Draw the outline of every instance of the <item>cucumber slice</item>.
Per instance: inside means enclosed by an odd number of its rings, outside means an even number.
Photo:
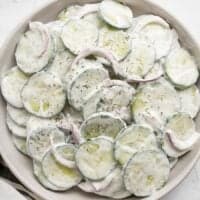
[[[145,116],[155,116],[161,124],[159,125],[163,126],[166,120],[167,119],[180,110],[180,100],[178,95],[176,91],[169,82],[168,82],[163,78],[162,78],[158,80],[158,81],[147,84],[140,88],[134,98],[132,104],[132,111],[134,119],[136,123],[147,124],[151,126],[151,123],[149,123]]]
[[[26,147],[26,139],[24,138],[19,137],[14,135],[12,135],[12,140],[14,144],[18,151],[19,151],[25,155],[29,155],[28,154]]]
[[[108,26],[105,26],[100,30],[99,35],[98,46],[111,52],[116,59],[117,60],[119,61],[125,58],[131,50],[131,43],[130,39],[129,34],[121,30],[118,30]]]
[[[132,100],[133,96],[135,92],[134,88],[132,87],[128,84],[122,81],[117,80],[110,80],[104,83],[105,85],[93,95],[92,95],[83,108],[83,113],[84,119],[86,119],[91,115],[95,113],[102,112],[109,112],[119,117],[123,120],[129,122],[131,121],[131,117],[130,104]]]
[[[21,94],[21,91],[25,84],[28,80],[29,77],[17,68],[19,67],[14,67],[9,70],[9,71],[5,73],[1,80],[1,91],[3,96],[7,102],[13,106],[18,108],[22,108],[23,106],[23,105],[20,94]]]
[[[28,74],[31,74],[39,71],[44,68],[52,57],[53,55],[53,42],[49,32],[46,26],[43,24],[39,22],[33,22],[29,24],[29,26],[30,30],[23,35],[20,40],[17,47],[15,55],[17,64],[22,71]]]
[[[78,11],[75,17],[75,19],[79,19],[84,18],[82,17],[89,15],[87,14],[92,14],[98,12],[99,8],[99,5],[101,4],[97,3],[96,4],[94,3],[90,4],[86,4],[81,7]]]
[[[130,54],[121,62],[119,66],[120,66],[119,69],[115,69],[116,74],[118,74],[122,77],[126,79],[130,82],[134,81],[135,80],[144,78],[147,73],[153,68],[155,60],[155,50],[153,46],[145,39],[144,38],[136,37],[136,38],[132,40],[132,50]]]
[[[68,142],[71,143],[73,142],[73,138],[72,137],[74,133],[73,132],[72,126],[70,121],[65,117],[63,113],[60,114],[52,118],[46,119],[33,116],[31,116],[27,123],[27,135],[31,135],[32,132],[37,130],[38,129],[46,127],[49,128],[47,127],[55,126],[60,129],[65,133],[65,142],[68,143]]]
[[[67,190],[79,184],[82,179],[82,177],[78,170],[76,169],[69,168],[57,162],[54,157],[53,154],[52,150],[49,150],[44,156],[43,160],[42,161],[42,169],[49,182],[57,186],[58,187],[65,188],[65,190]]]
[[[109,24],[117,28],[122,29],[126,29],[130,27],[132,23],[133,18],[133,14],[131,9],[130,8],[115,1],[111,0],[105,0],[100,3],[100,5],[99,12],[102,18]]]
[[[123,179],[123,172],[118,166],[113,172],[115,176],[113,178],[109,185],[104,189],[95,193],[101,196],[109,197],[113,199],[123,199],[128,197],[131,196],[131,193],[126,190]]]
[[[166,21],[165,21],[161,18],[157,16],[151,15],[144,15],[137,17],[133,26],[131,29],[131,34],[133,34],[138,33],[147,37],[149,41],[151,41],[153,44],[155,48],[156,52],[156,57],[159,61],[159,59],[168,55],[173,41],[173,35]]]
[[[75,156],[77,166],[80,171],[83,175],[85,177],[91,180],[100,180],[104,178],[115,168],[116,164],[116,163],[113,156],[113,144],[111,141],[104,138],[97,138],[90,141],[84,143],[80,145]]]
[[[100,29],[106,25],[105,23],[100,17],[98,13],[91,13],[87,15],[83,18],[88,21],[94,25],[99,29]]]
[[[14,122],[8,114],[7,113],[6,121],[8,128],[11,132],[12,134],[21,138],[25,138],[27,137],[27,133],[25,128],[21,126],[20,126]]]
[[[170,80],[176,87],[181,89],[189,87],[196,83],[197,80],[199,76],[198,68],[195,62],[193,57],[189,54],[189,52],[182,48],[178,49],[176,49],[171,52],[168,56],[166,60],[165,67],[165,71]]]
[[[29,153],[32,158],[38,161],[42,161],[43,157],[47,151],[51,148],[53,142],[54,145],[59,144],[64,144],[66,140],[65,139],[65,134],[53,125],[48,127],[46,126],[42,128],[39,128],[30,132],[27,139],[27,148]]]
[[[65,50],[57,54],[56,55],[52,63],[49,67],[47,71],[48,71],[55,74],[56,75],[62,80],[63,80],[66,74],[70,69],[72,62],[74,58],[74,56],[67,50]]]
[[[51,73],[43,72],[39,72],[32,76],[24,87],[21,94],[23,103],[26,110],[35,115],[41,117],[47,118],[52,117],[61,112],[61,111],[64,107],[66,98],[66,94],[65,93],[64,88],[59,78],[55,75]]]
[[[65,191],[65,188],[59,187],[50,183],[46,177],[43,172],[41,163],[37,161],[33,160],[33,171],[35,176],[42,186],[44,186],[44,187],[53,191]]]
[[[183,113],[178,113],[168,120],[168,121],[165,128],[166,129],[165,131],[167,134],[174,147],[181,151],[186,151],[191,149],[196,143],[199,139],[200,138],[200,134],[196,132],[195,128],[195,124],[193,120],[190,116],[190,115]]]
[[[90,59],[83,59],[85,58],[78,60],[75,64],[75,62],[72,63],[70,68],[68,72],[66,74],[63,80],[65,85],[66,90],[69,92],[70,88],[72,82],[75,78],[76,77],[87,68],[93,68],[97,67],[99,68],[103,68],[103,65],[100,63],[94,60]],[[75,60],[76,62],[76,59]]]
[[[84,122],[81,126],[80,130],[82,137],[86,139],[87,140],[91,139],[95,137],[102,136],[107,136],[113,139],[115,139],[118,134],[122,129],[126,127],[126,126],[125,122],[120,119],[119,117],[115,117],[115,116],[109,113],[105,112],[99,112],[101,113],[94,114],[91,116],[86,120]]]
[[[52,152],[54,157],[56,161],[57,162],[62,165],[69,168],[74,168],[76,167],[75,163],[74,159],[75,161],[75,154],[76,150],[74,146],[70,144],[66,144],[62,145],[59,145],[54,147],[53,145],[52,150]]]
[[[61,37],[66,47],[73,53],[77,55],[78,54],[84,49],[88,48],[95,47],[97,42],[98,36],[98,31],[97,27],[89,22],[89,21],[82,19],[78,20],[71,20],[65,24],[65,25],[62,32]]]
[[[174,147],[169,139],[168,135],[166,134],[164,134],[162,148],[167,155],[171,157],[176,158],[180,157],[187,153],[189,151],[181,151],[177,149]]]
[[[65,22],[61,21],[53,21],[46,24],[46,25],[53,39],[54,43],[55,52],[61,52],[65,50],[65,47],[63,42],[61,38],[61,33],[63,28],[65,24]]]
[[[155,81],[155,78],[158,79],[164,74],[164,71],[161,63],[158,62],[153,65],[153,66],[146,75],[145,78],[147,80],[151,80],[149,79],[153,80],[154,79]]]
[[[51,118],[49,118],[47,119],[34,116],[31,116],[27,122],[27,131],[28,135],[31,131],[38,130],[36,129],[46,127],[53,126],[57,126],[58,128],[62,128],[61,125],[62,124],[64,124],[66,119],[63,113],[60,114]]]
[[[156,138],[156,137],[153,132],[154,131],[146,126],[138,125],[131,125],[131,126],[121,131],[115,142],[115,147],[114,145],[115,151],[115,159],[123,166],[125,165],[132,156],[134,154],[140,151],[156,149],[158,149]]]
[[[75,77],[71,84],[70,89],[68,95],[68,99],[71,106],[80,111],[83,108],[84,104],[93,93],[100,87],[101,87],[103,81],[110,78],[109,77],[108,71],[103,68],[95,67],[91,67],[93,68],[87,68],[82,71],[77,77]]]
[[[61,11],[58,16],[57,19],[61,21],[68,22],[69,20],[74,18],[80,10],[81,8],[81,6],[77,5],[72,5],[74,6],[70,6]]]
[[[184,90],[179,91],[178,93],[180,97],[181,103],[181,112],[183,112],[189,114],[192,118],[196,117],[196,116],[200,109],[200,93],[198,88],[194,85]]]
[[[8,114],[13,121],[20,126],[26,127],[27,122],[31,115],[31,114],[26,111],[25,109],[21,108],[22,109],[16,108],[8,104],[7,105],[7,110]]]
[[[169,162],[167,158],[163,152],[156,150],[158,151],[147,150],[149,151],[145,151],[137,153],[131,158],[126,167],[124,173],[124,182],[127,190],[133,194],[139,197],[149,196],[153,194],[155,191],[160,189],[164,186],[168,179],[170,171],[170,167]]]

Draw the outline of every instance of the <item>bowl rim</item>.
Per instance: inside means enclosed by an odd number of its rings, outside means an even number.
[[[138,198],[141,200],[152,200],[152,198],[159,199],[167,194],[176,188],[189,174],[200,157],[200,148],[199,150],[195,155],[192,160],[182,172],[175,179],[168,187],[164,187],[163,189],[157,191],[156,195],[155,197],[151,196],[146,198]],[[59,2],[59,0],[50,0],[36,9],[35,9],[32,13],[26,16],[22,19],[19,22],[12,30],[8,35],[4,41],[2,42],[0,50],[0,62],[2,58],[5,50],[4,49],[9,43],[12,38],[22,27],[25,23],[26,23],[37,14],[43,11],[47,7],[52,5],[55,3]],[[144,4],[147,4],[158,9],[162,12],[168,15],[172,19],[174,23],[179,25],[187,34],[193,42],[200,55],[200,43],[193,35],[187,27],[178,19],[174,16],[172,12],[167,10],[167,8],[165,9],[158,1],[158,3],[154,0],[142,0]],[[19,181],[35,195],[44,200],[50,200],[37,192],[33,186],[32,188],[30,184],[29,183],[28,185],[24,178],[23,180],[21,173],[17,171],[7,155],[0,145],[0,150],[1,156],[10,170]],[[74,3],[80,3],[81,1],[74,0]],[[134,1],[132,2],[136,1],[138,0],[132,0]],[[99,1],[101,0],[96,0]],[[0,72],[1,74],[1,69]]]

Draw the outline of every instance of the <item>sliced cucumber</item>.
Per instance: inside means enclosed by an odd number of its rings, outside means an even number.
[[[30,30],[23,35],[20,40],[17,47],[15,55],[17,63],[17,64],[22,71],[28,74],[31,74],[39,71],[44,68],[52,57],[53,55],[53,41],[47,28],[45,25],[39,22],[33,22],[29,24],[29,26]]]
[[[200,134],[196,132],[195,128],[195,124],[190,115],[183,113],[178,113],[168,120],[168,121],[165,128],[167,130],[165,130],[168,136],[174,147],[181,151],[186,151],[191,149],[196,143],[199,139],[200,138]]]
[[[113,144],[111,141],[104,138],[97,138],[90,141],[84,143],[80,145],[79,149],[78,149],[75,157],[77,166],[80,171],[83,175],[85,177],[91,180],[100,180],[104,178],[115,168],[116,164],[113,154]]]
[[[26,139],[24,138],[19,137],[14,135],[12,135],[12,140],[14,144],[18,151],[19,151],[25,155],[29,155],[28,154],[26,147]]]
[[[72,82],[75,78],[76,77],[87,68],[91,68],[96,67],[103,68],[103,65],[100,63],[94,60],[90,59],[82,59],[78,60],[75,64],[75,62],[73,62],[69,70],[66,74],[63,80],[64,80],[66,90],[69,92],[70,88]]]
[[[90,115],[91,115],[95,113],[102,112],[110,112],[115,115],[128,122],[130,122],[131,121],[130,104],[132,100],[133,96],[135,92],[134,88],[132,87],[128,84],[122,81],[110,80],[106,82],[105,81],[105,86],[103,87],[93,95],[90,98],[86,103],[83,109],[83,115],[86,120]]]
[[[90,22],[94,25],[99,29],[100,29],[105,26],[105,23],[104,22],[100,17],[98,13],[91,13],[87,15],[83,18],[86,20]]]
[[[156,137],[153,132],[154,131],[146,126],[138,125],[131,125],[131,126],[121,131],[115,142],[115,156],[116,160],[118,160],[121,165],[124,166],[132,156],[134,154],[140,151],[156,149],[158,149],[157,143],[156,141]]]
[[[74,168],[76,167],[75,163],[74,159],[75,161],[75,155],[76,149],[73,145],[69,144],[61,144],[63,145],[53,146],[52,148],[52,152],[55,159],[58,163],[66,167],[70,168]]]
[[[46,152],[51,148],[52,142],[54,145],[59,144],[64,144],[66,140],[65,139],[65,134],[57,128],[56,127],[51,125],[52,126],[47,127],[39,128],[30,132],[27,139],[27,148],[29,153],[32,158],[38,161],[41,161]]]
[[[181,89],[189,87],[196,83],[197,80],[199,76],[198,68],[195,62],[193,57],[184,49],[182,48],[177,48],[179,49],[174,49],[168,56],[166,60],[165,67],[165,71],[170,80],[176,87]]]
[[[179,111],[180,109],[180,100],[178,95],[176,91],[169,82],[162,78],[158,80],[158,81],[150,83],[141,87],[138,91],[133,100],[132,107],[132,111],[134,119],[136,123],[147,124],[151,126],[151,122],[150,124],[146,119],[145,116],[151,116],[156,117],[161,124],[159,125],[163,126],[167,118],[171,117],[174,113]]]
[[[156,150],[158,151],[147,150],[149,151],[145,151],[137,153],[131,158],[126,167],[124,173],[124,182],[127,190],[133,194],[139,197],[148,196],[152,195],[155,191],[156,190],[158,190],[164,186],[168,179],[170,171],[170,167],[169,162],[167,158],[163,152]]]
[[[26,127],[27,122],[31,115],[31,114],[26,111],[26,110],[22,108],[18,109],[20,108],[16,108],[8,104],[7,105],[7,110],[8,114],[13,121],[20,126]]]
[[[76,169],[69,168],[57,162],[54,157],[53,154],[52,150],[49,150],[44,156],[43,160],[42,161],[42,167],[43,171],[49,182],[58,187],[65,188],[65,190],[67,190],[79,184],[82,179],[82,177],[78,170]]]
[[[69,50],[75,54],[79,54],[82,50],[88,48],[95,47],[97,42],[98,36],[98,31],[97,27],[88,21],[83,19],[79,19],[81,20],[71,20],[65,24],[65,25],[62,32],[61,37],[65,45]]]
[[[35,115],[41,117],[47,118],[52,117],[61,112],[64,107],[66,98],[66,96],[63,85],[60,80],[57,76],[51,73],[43,72],[39,72],[32,76],[24,87],[21,94],[23,103],[26,110]]]
[[[101,113],[94,114],[84,121],[84,123],[82,124],[80,129],[82,137],[88,140],[89,139],[100,136],[107,136],[113,139],[115,139],[118,134],[122,129],[126,127],[126,126],[125,122],[120,119],[119,117],[115,117],[115,116],[109,113],[105,112],[99,112]]]
[[[177,149],[173,146],[171,140],[170,142],[169,138],[167,134],[164,134],[162,148],[167,155],[171,157],[176,158],[180,157],[187,153],[189,151],[181,151]]]
[[[84,104],[93,93],[101,86],[103,81],[110,78],[109,77],[108,71],[103,68],[95,67],[91,67],[93,68],[87,68],[82,71],[77,77],[75,77],[71,84],[70,89],[68,95],[68,99],[71,106],[80,111],[83,108]]]
[[[23,105],[20,94],[21,94],[21,91],[25,84],[27,82],[29,77],[26,75],[21,71],[20,71],[18,67],[12,67],[8,72],[4,74],[1,80],[1,91],[3,96],[7,102],[13,106],[18,108],[22,108],[23,106]]]
[[[40,183],[42,185],[46,188],[51,190],[54,191],[64,191],[65,189],[66,188],[59,187],[50,183],[46,177],[43,172],[41,163],[37,161],[33,160],[33,171],[35,176]]]
[[[125,32],[121,30],[118,30],[108,26],[105,26],[100,30],[99,35],[98,46],[111,52],[116,59],[117,60],[119,61],[126,57],[131,50],[131,43],[129,35]]]
[[[20,126],[14,122],[8,114],[7,115],[6,122],[8,127],[12,134],[21,138],[26,138],[27,136],[26,128],[25,128],[21,126]]]
[[[109,197],[115,199],[123,199],[128,197],[131,196],[131,193],[126,190],[123,179],[123,172],[118,166],[113,172],[114,176],[115,175],[109,185],[104,189],[95,193],[101,196]]]
[[[75,19],[79,19],[83,18],[83,17],[88,15],[90,14],[97,13],[99,9],[99,5],[101,4],[98,3],[94,4],[96,3],[92,3],[90,4],[86,4],[81,7],[78,11],[75,17]]]
[[[61,21],[53,21],[46,24],[46,25],[53,39],[55,51],[57,54],[57,52],[61,52],[65,50],[65,47],[63,42],[61,38],[61,33],[63,28],[65,24],[65,22]]]
[[[111,0],[105,0],[101,2],[100,5],[99,11],[102,18],[109,24],[117,28],[124,29],[128,28],[131,26],[133,18],[133,14],[130,8],[118,2]]]
[[[73,131],[71,125],[71,124],[67,118],[65,117],[63,113],[58,114],[60,115],[55,116],[52,118],[47,119],[43,118],[35,117],[36,116],[31,116],[27,122],[27,135],[29,135],[34,131],[40,128],[55,126],[60,129],[65,133],[65,141],[67,142],[71,142],[72,140],[72,135],[71,135]]]
[[[80,10],[81,8],[81,6],[77,5],[72,5],[74,6],[70,6],[61,11],[58,16],[57,19],[61,21],[68,22],[69,20],[74,18]]]
[[[144,78],[147,73],[153,68],[155,60],[155,50],[153,46],[145,39],[144,38],[136,37],[132,42],[132,50],[130,54],[121,62],[119,66],[120,66],[119,69],[115,69],[115,72],[121,76],[126,79],[130,82],[135,80]]]
[[[146,74],[145,79],[149,80],[150,78],[151,80],[157,78],[158,76],[158,78],[162,76],[164,73],[164,71],[161,63],[157,62],[156,62],[149,72]]]
[[[200,109],[200,93],[198,88],[196,88],[198,87],[194,85],[184,90],[180,90],[178,93],[180,97],[181,103],[181,111],[188,114],[193,118],[196,117],[196,116]]]
[[[159,59],[168,55],[169,51],[170,51],[173,40],[173,35],[166,21],[165,21],[161,18],[157,16],[151,15],[144,15],[137,17],[135,20],[135,22],[131,30],[133,32],[130,34],[138,33],[147,37],[153,44],[156,50],[156,58]]]
[[[58,121],[53,118],[51,118],[47,119],[34,116],[31,116],[27,122],[27,131],[28,135],[33,131],[38,129],[39,128],[47,127],[52,126],[56,126],[57,122],[59,123],[59,119]],[[57,119],[57,116],[56,117]]]
[[[70,69],[72,62],[74,58],[74,56],[67,50],[65,50],[57,54],[56,55],[51,65],[49,66],[48,71],[52,73],[53,73],[59,77],[60,77],[61,80],[63,80],[66,74]]]

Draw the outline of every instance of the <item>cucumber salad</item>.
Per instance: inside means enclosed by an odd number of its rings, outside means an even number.
[[[181,44],[177,32],[161,17],[149,14],[137,16],[128,5],[112,0],[105,0],[96,4],[72,5],[61,11],[56,20],[45,24],[40,22],[30,22],[28,31],[23,34],[19,40],[15,53],[16,65],[2,75],[1,80],[1,92],[7,103],[7,125],[12,135],[12,139],[17,149],[33,160],[33,174],[45,188],[55,191],[66,191],[75,186],[86,192],[114,199],[122,199],[133,195],[139,197],[154,196],[156,191],[162,188],[167,183],[171,171],[180,157],[191,151],[199,139],[200,135],[196,130],[195,119],[200,108],[200,92],[196,85],[199,75],[198,67],[193,56]]]

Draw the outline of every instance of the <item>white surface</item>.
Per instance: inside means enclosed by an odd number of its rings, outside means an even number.
[[[8,35],[21,19],[32,11],[36,9],[43,4],[51,0],[0,0],[0,49],[2,44],[2,43]],[[178,19],[182,21],[186,27],[190,28],[191,32],[196,39],[200,40],[200,20],[197,19],[200,17],[199,7],[200,9],[200,1],[196,0],[151,0],[161,5],[171,11]],[[188,177],[174,190],[169,194],[161,200],[199,200],[200,198],[200,161],[199,161]],[[0,187],[0,195],[2,198],[3,191]]]

